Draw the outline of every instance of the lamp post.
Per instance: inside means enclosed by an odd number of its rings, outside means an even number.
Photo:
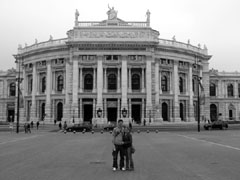
[[[123,118],[126,118],[127,114],[127,109],[125,108],[123,108],[122,112]]]
[[[17,63],[18,63],[18,71],[17,86],[18,90],[17,93],[18,91],[17,96],[17,120],[16,129],[16,133],[19,133],[19,110],[20,106],[19,108],[20,104],[20,84],[23,79],[21,78],[20,77],[20,63],[21,65],[20,61],[22,62],[22,58],[21,61],[20,58],[14,62]]]
[[[199,93],[200,89],[200,82],[202,78],[201,79],[200,75],[197,75],[197,89],[198,87],[197,92],[197,122],[198,126],[197,124],[198,130],[199,133],[200,131],[200,91]],[[197,66],[197,70],[199,71],[198,61],[199,62],[201,61],[196,58],[195,63],[194,65]]]

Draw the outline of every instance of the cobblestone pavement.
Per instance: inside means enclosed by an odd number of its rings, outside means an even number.
[[[239,141],[240,137],[240,132],[236,130],[229,131],[204,131],[200,133],[196,132],[149,132],[133,133],[134,144],[136,151],[134,155],[135,171],[127,172],[118,171],[113,173],[112,169],[111,142],[112,135],[109,133],[84,133],[86,134],[78,133],[75,134],[71,133],[64,134],[59,132],[53,133],[33,131],[31,134],[3,132],[0,132],[0,179],[7,180],[81,180],[89,179],[92,180],[100,180],[113,179],[118,180],[122,179],[127,180],[151,180],[155,179],[168,180],[225,180],[227,179],[238,180],[240,176],[240,145]]]

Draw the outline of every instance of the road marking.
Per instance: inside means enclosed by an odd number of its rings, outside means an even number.
[[[179,136],[189,139],[197,141],[205,142],[206,143],[219,146],[227,148],[236,150],[240,151],[240,148],[235,147],[227,145],[222,144],[209,141],[205,140],[198,139],[193,137],[191,137],[184,135],[177,134],[175,135]]]
[[[21,138],[18,138],[13,140],[1,142],[0,141],[0,145],[8,143],[16,142],[20,141],[34,138],[39,137],[44,135],[35,135],[33,136]]]

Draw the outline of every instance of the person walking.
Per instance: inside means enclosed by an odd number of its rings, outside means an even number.
[[[120,170],[125,171],[124,164],[124,156],[123,139],[122,141],[123,135],[123,120],[121,119],[118,120],[118,125],[113,130],[113,141],[112,139],[113,147],[113,154],[112,152],[113,158],[113,171],[116,171],[118,168],[118,154],[120,154]]]
[[[27,123],[27,132],[31,133],[30,123]]]
[[[59,129],[61,130],[62,129],[62,125],[60,121],[59,123]]]
[[[123,145],[125,153],[126,161],[126,170],[130,170],[130,171],[134,170],[134,165],[132,155],[132,138],[131,129],[127,127],[124,128],[123,139],[123,143],[124,143]]]
[[[66,121],[65,120],[63,127],[65,132],[66,128],[67,130],[67,125]]]
[[[39,127],[39,121],[37,121],[36,125],[37,127],[37,131]]]

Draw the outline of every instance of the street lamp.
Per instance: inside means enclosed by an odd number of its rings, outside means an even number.
[[[98,108],[97,113],[99,119],[102,115],[102,111],[101,108]]]
[[[17,97],[17,120],[16,129],[16,133],[19,133],[19,110],[20,106],[19,108],[20,104],[20,84],[23,79],[24,78],[20,78],[20,61],[22,62],[23,59],[22,58],[20,59],[19,57],[19,59],[15,61],[15,63],[19,63],[18,66],[18,75],[17,82],[18,82],[17,86],[18,90]]]
[[[198,87],[197,92],[197,118],[198,128],[198,132],[200,132],[200,112],[201,114],[200,109],[200,91],[199,93],[200,89],[200,82],[202,78],[202,77],[199,76],[201,75],[197,75],[197,89]],[[201,62],[201,61],[196,58],[195,63],[194,65],[197,66],[197,70],[199,71],[199,68],[198,63]]]

